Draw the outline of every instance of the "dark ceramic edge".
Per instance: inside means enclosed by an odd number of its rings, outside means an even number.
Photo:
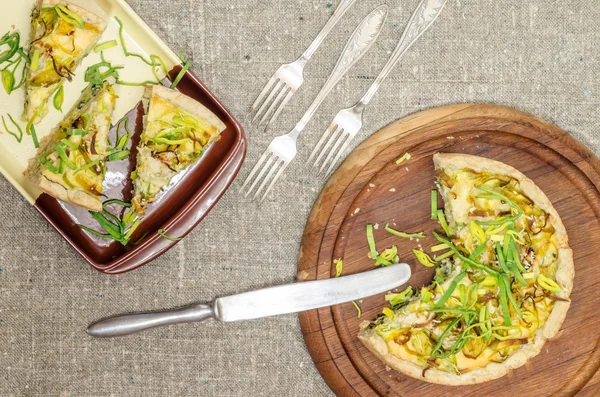
[[[169,235],[184,237],[195,228],[217,203],[235,179],[245,159],[247,147],[247,137],[241,125],[229,111],[201,81],[193,72],[187,71],[186,75],[212,102],[231,122],[236,136],[235,141],[209,179],[182,208],[181,208],[162,226]],[[165,239],[156,234],[146,239],[138,246],[110,262],[105,264],[98,263],[85,252],[81,248],[57,223],[42,210],[36,201],[34,207],[83,258],[94,268],[100,272],[107,274],[121,274],[135,269],[148,263],[176,245],[178,241],[173,241]],[[181,69],[182,65],[178,65],[174,70]],[[197,212],[201,215],[196,217]]]

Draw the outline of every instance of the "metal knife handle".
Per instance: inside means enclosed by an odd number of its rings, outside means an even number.
[[[185,323],[197,322],[216,317],[212,306],[200,304],[169,311],[121,315],[101,320],[89,326],[87,331],[90,336],[99,337],[108,337],[123,336],[135,333],[160,326]]]
[[[376,40],[387,17],[388,9],[387,5],[383,5],[378,7],[365,17],[357,27],[349,39],[334,69],[323,87],[305,114],[293,130],[293,134],[298,135],[310,120],[323,101],[338,82],[348,71],[370,48]]]
[[[381,84],[389,74],[404,54],[414,43],[431,25],[439,15],[446,4],[447,0],[422,0],[414,12],[406,27],[400,40],[390,58],[375,81],[360,101],[366,106],[375,94]]]
[[[341,19],[346,12],[357,0],[342,0],[336,9],[334,13],[320,32],[311,44],[303,54],[301,57],[308,61],[323,41],[333,28]]]

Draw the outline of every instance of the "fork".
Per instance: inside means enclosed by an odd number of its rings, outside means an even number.
[[[262,180],[253,197],[255,200],[266,186],[265,190],[260,201],[263,201],[283,172],[297,154],[296,143],[298,136],[304,129],[318,108],[337,83],[348,71],[369,49],[376,40],[386,19],[388,10],[387,4],[376,8],[364,18],[353,32],[345,46],[335,67],[319,93],[300,121],[289,133],[275,138],[270,144],[250,173],[239,191],[241,191],[252,181],[254,176],[259,173],[244,196],[247,197],[259,183]]]
[[[281,65],[265,86],[252,106],[249,114],[254,113],[253,123],[261,116],[258,126],[260,126],[268,120],[265,130],[267,130],[277,118],[298,88],[303,84],[303,71],[304,67],[326,37],[356,0],[342,0],[332,16],[305,52],[294,62],[287,64]],[[270,121],[267,117],[272,114]]]
[[[324,157],[318,172],[321,173],[329,163],[329,167],[324,175],[328,175],[348,146],[351,141],[362,127],[362,117],[364,110],[371,100],[384,80],[389,74],[403,55],[414,43],[431,25],[440,14],[447,0],[422,0],[413,14],[400,40],[390,58],[374,82],[362,98],[352,107],[340,110],[315,147],[308,160],[307,165],[317,156],[312,166],[313,170]]]

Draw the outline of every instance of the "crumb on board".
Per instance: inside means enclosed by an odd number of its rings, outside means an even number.
[[[395,188],[391,188],[390,187],[389,192],[394,192],[397,190]]]
[[[408,166],[407,168],[406,166],[405,169],[408,173],[409,169]]]
[[[377,186],[375,184],[371,183],[369,183],[369,187],[373,188],[373,187]]]
[[[454,136],[447,136],[446,138],[449,140],[451,140],[455,139]]]
[[[375,231],[376,230],[379,228],[379,224],[377,223],[375,223],[373,227],[374,227]]]
[[[354,214],[358,214],[360,210],[360,208],[356,208],[353,213]]]

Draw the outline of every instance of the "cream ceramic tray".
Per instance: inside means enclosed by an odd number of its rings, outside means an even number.
[[[114,241],[106,240],[85,232],[76,225],[82,224],[100,231],[98,225],[85,210],[56,200],[37,189],[23,175],[29,160],[36,153],[31,136],[25,135],[21,143],[7,133],[0,134],[0,172],[60,233],[92,266],[105,273],[119,273],[141,266],[173,246],[175,242],[159,237],[156,232],[159,228],[168,229],[169,235],[184,236],[200,221],[218,200],[235,177],[245,156],[246,136],[237,122],[222,105],[189,70],[176,88],[212,110],[227,126],[220,140],[207,150],[200,161],[182,174],[179,182],[165,193],[143,219],[133,238],[138,244],[125,247]],[[182,62],[123,0],[71,0],[76,4],[106,18],[109,24],[98,43],[116,40],[120,45],[104,51],[105,58],[114,65],[124,66],[119,72],[121,80],[131,82],[154,80],[152,68],[136,57],[126,57],[120,44],[118,18],[122,21],[124,28],[124,40],[128,51],[148,58],[151,54],[159,56],[165,62],[169,76],[161,76],[161,67],[155,70],[167,85],[182,70]],[[135,137],[141,132],[143,111],[139,103],[145,87],[137,86],[114,85],[118,99],[112,121],[114,127],[123,117],[128,117],[134,133],[130,143],[131,155],[116,168],[110,162],[103,188],[106,199],[130,200],[129,173],[135,165]],[[63,118],[85,87],[84,76],[86,68],[101,61],[100,54],[92,51],[75,71],[73,81],[64,83],[64,96],[63,113],[56,110],[50,102],[48,115],[35,129],[40,140],[47,135]],[[30,26],[30,15],[36,0],[0,0],[3,9],[12,11],[0,14],[0,32],[19,31],[21,35],[21,45],[27,48]],[[19,123],[24,101],[24,90],[19,88],[10,95],[0,88],[0,115],[11,114]],[[111,141],[116,133],[113,127]]]

